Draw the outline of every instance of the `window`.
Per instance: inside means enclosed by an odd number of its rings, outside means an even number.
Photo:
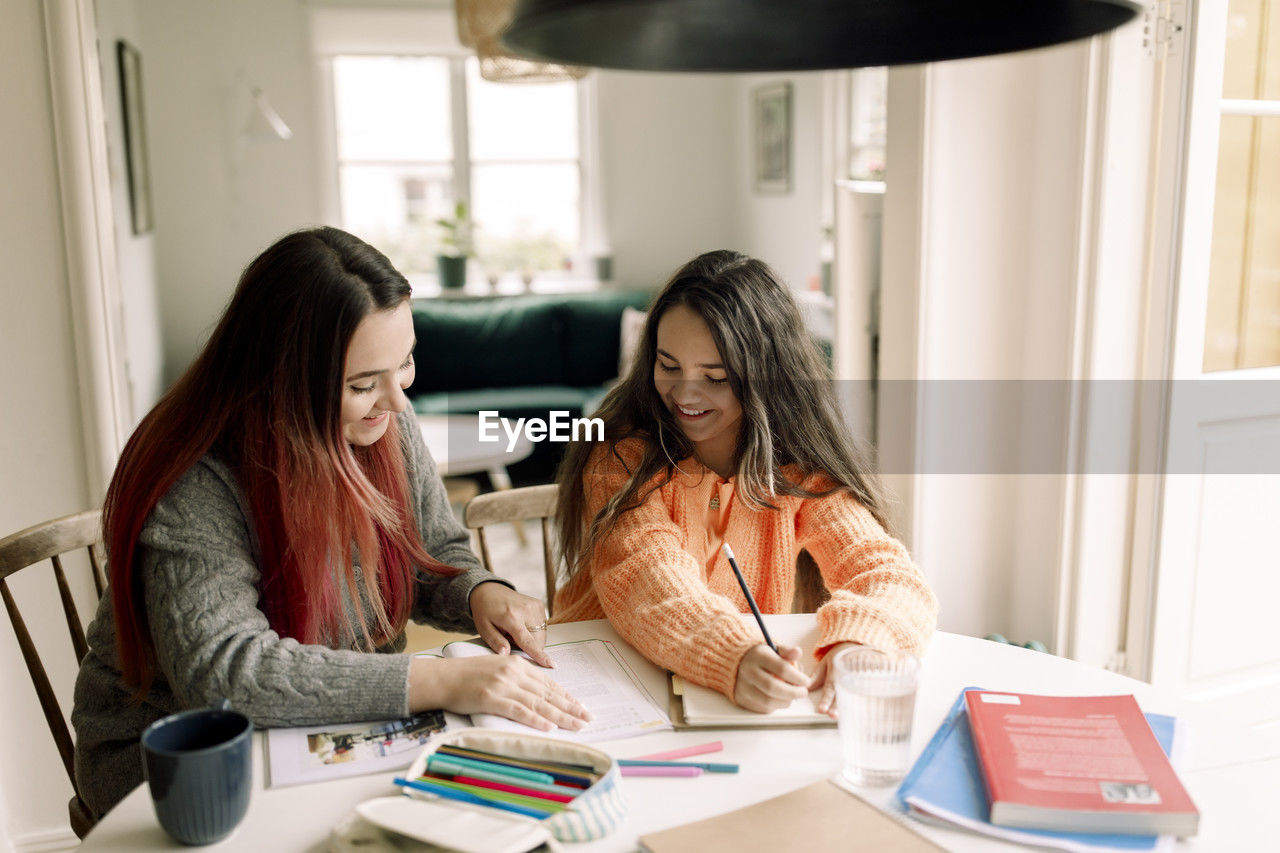
[[[1203,369],[1215,371],[1280,365],[1280,242],[1274,238],[1280,228],[1280,19],[1275,5],[1259,0],[1231,0],[1228,8],[1227,39],[1221,97],[1219,151]]]
[[[382,249],[418,289],[431,290],[443,232],[435,220],[453,214],[455,199],[466,203],[474,224],[475,267],[491,282],[565,279],[572,271],[579,252],[582,215],[582,166],[579,150],[579,113],[577,83],[499,84],[482,80],[475,57],[339,55],[333,58],[333,89],[340,216],[345,227]]]

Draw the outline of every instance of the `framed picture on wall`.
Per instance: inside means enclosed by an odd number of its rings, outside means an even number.
[[[125,155],[131,207],[132,231],[135,235],[149,232],[154,228],[148,155],[145,133],[140,54],[137,49],[121,39],[116,43],[121,89]]]
[[[791,191],[792,171],[792,88],[790,83],[782,82],[757,87],[753,92],[753,113],[755,188],[758,193],[786,193]]]

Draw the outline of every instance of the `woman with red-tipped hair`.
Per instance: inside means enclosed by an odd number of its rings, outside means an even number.
[[[432,708],[500,714],[540,728],[580,728],[587,716],[583,707],[529,662],[505,654],[513,642],[544,666],[544,607],[482,569],[452,511],[403,391],[413,380],[415,339],[407,281],[378,250],[339,229],[316,227],[284,236],[249,265],[202,354],[140,424],[123,450],[107,495],[103,520],[111,583],[89,630],[90,651],[82,663],[75,690],[76,772],[86,804],[100,816],[143,780],[138,739],[149,723],[177,710],[210,705],[224,698],[260,727],[386,719]],[[500,655],[453,659],[417,658],[404,654],[404,626],[410,618],[453,631],[477,631]]]

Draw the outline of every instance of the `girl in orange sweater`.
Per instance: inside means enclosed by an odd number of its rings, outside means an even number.
[[[922,653],[936,624],[937,602],[902,544],[889,535],[874,475],[841,422],[827,369],[805,331],[795,302],[767,264],[732,251],[715,251],[699,256],[681,268],[653,301],[631,368],[595,414],[606,422],[603,442],[573,442],[560,466],[557,527],[569,577],[556,593],[555,622],[607,617],[622,636],[649,659],[698,684],[716,689],[744,708],[764,712],[787,705],[810,689],[824,686],[818,708],[832,713],[834,692],[826,673],[834,652],[852,643]],[[762,613],[788,612],[794,592],[797,554],[805,549],[818,565],[831,599],[818,610],[818,665],[812,677],[801,670],[799,649],[782,646],[775,655],[746,614],[750,609],[720,548],[728,542]]]

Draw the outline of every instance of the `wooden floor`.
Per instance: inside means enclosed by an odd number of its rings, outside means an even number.
[[[454,640],[469,639],[472,635],[451,633],[442,631],[430,626],[417,624],[411,622],[406,628],[407,645],[405,651],[416,652],[438,647]]]

